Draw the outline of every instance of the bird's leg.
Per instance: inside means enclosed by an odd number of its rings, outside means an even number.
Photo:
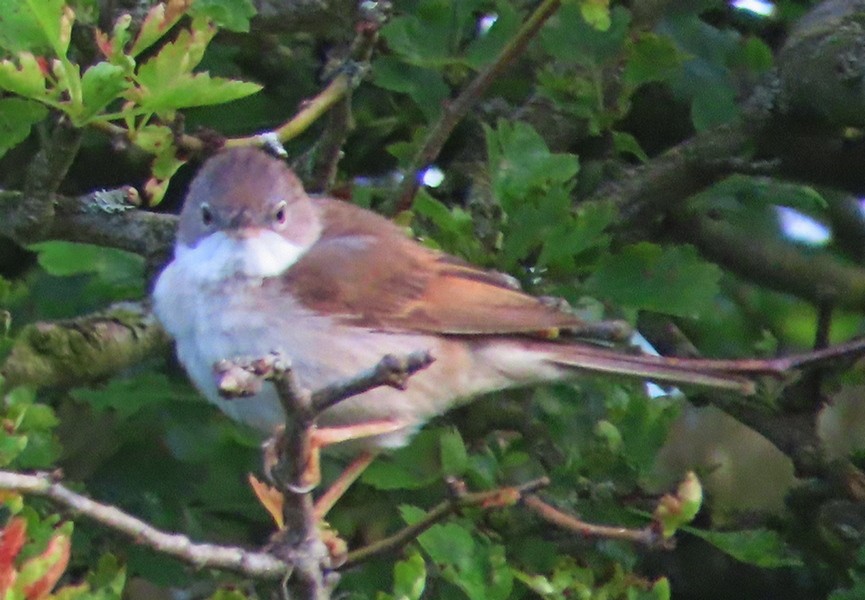
[[[383,419],[344,426],[317,428],[312,431],[310,455],[300,479],[301,485],[306,489],[312,489],[320,483],[321,476],[320,471],[320,449],[329,445],[359,439],[392,433],[402,430],[407,426],[406,422],[394,419]],[[360,472],[353,476],[355,480]]]
[[[376,457],[379,453],[371,451],[364,451],[353,460],[322,495],[315,501],[315,515],[320,520],[324,518],[331,509]]]

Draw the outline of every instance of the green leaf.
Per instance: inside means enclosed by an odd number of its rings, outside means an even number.
[[[86,403],[98,412],[111,410],[115,412],[121,420],[129,418],[141,410],[151,405],[164,404],[168,402],[182,402],[189,399],[190,395],[186,390],[180,390],[170,382],[166,375],[150,372],[144,372],[134,377],[128,378],[113,378],[106,386],[97,388],[79,388],[71,391],[71,395],[74,399]]]
[[[14,98],[0,99],[0,156],[26,139],[30,133],[32,126],[46,118],[48,111],[44,106],[29,100]]]
[[[749,37],[745,42],[742,48],[739,60],[742,65],[755,72],[760,73],[768,71],[774,65],[774,57],[771,48],[758,37]]]
[[[794,554],[779,535],[774,530],[762,529],[746,530],[725,532],[719,531],[710,531],[688,527],[684,530],[706,541],[737,560],[763,568],[799,567],[803,564],[800,558]]]
[[[580,11],[585,21],[594,28],[598,30],[605,31],[610,27],[611,23],[609,4],[609,0],[580,0]]]
[[[624,81],[634,88],[646,83],[654,81],[663,81],[679,70],[683,63],[683,56],[669,38],[652,33],[644,33],[632,44],[623,76]]]
[[[100,592],[98,596],[99,600],[120,600],[126,581],[126,571],[124,567],[120,565],[116,557],[107,553],[99,559],[96,569],[91,571],[87,578],[87,582],[92,590]]]
[[[129,51],[129,56],[135,57],[155,43],[170,31],[171,27],[183,16],[183,3],[178,3],[173,6],[161,2],[151,7],[141,24],[132,47]],[[190,69],[196,66],[192,65]]]
[[[542,249],[537,261],[538,267],[548,267],[573,275],[575,259],[585,252],[605,250],[609,246],[610,236],[606,231],[616,218],[616,211],[611,205],[598,203],[580,205],[574,214],[559,218],[559,223],[544,235]]]
[[[448,98],[450,91],[439,71],[433,69],[406,64],[392,57],[384,56],[373,62],[372,68],[374,81],[376,85],[385,89],[406,94],[413,100],[429,122],[434,121],[440,115],[444,101]]]
[[[132,277],[143,276],[144,260],[138,255],[125,251],[93,245],[59,241],[48,241],[30,245],[28,249],[38,253],[37,259],[41,267],[51,275],[63,277],[87,273],[122,274]]]
[[[649,157],[642,148],[637,140],[632,134],[626,132],[612,131],[612,137],[615,151],[621,154],[629,154],[644,162],[648,161]]]
[[[391,19],[381,30],[381,34],[390,49],[401,57],[405,61],[415,66],[438,68],[450,64],[458,63],[457,53],[462,42],[475,27],[475,11],[480,9],[481,3],[476,0],[463,0],[459,3],[448,0],[421,0],[414,14],[407,14]]]
[[[691,108],[692,120],[696,131],[704,131],[713,127],[733,121],[739,115],[739,109],[736,102],[735,91],[730,84],[723,83],[705,86],[694,97]]]
[[[450,523],[434,525],[418,537],[418,543],[440,569],[445,579],[459,587],[472,600],[502,600],[508,597],[513,585],[513,574],[506,560],[503,547],[497,544],[493,544],[484,538],[475,538],[468,529],[457,523]],[[418,508],[404,505],[400,507],[401,515],[408,524],[416,523],[426,514]]]
[[[181,108],[225,103],[245,97],[256,93],[262,89],[261,85],[253,83],[213,77],[206,73],[192,74],[179,74],[170,81],[154,82],[157,86],[154,91],[145,95],[141,100],[142,107],[155,112],[166,111],[171,111]]]
[[[587,282],[587,287],[593,294],[630,308],[649,310],[677,316],[692,317],[710,308],[712,300],[718,292],[718,285],[722,272],[717,266],[702,259],[692,246],[662,247],[648,243],[639,243],[622,249],[619,253],[603,256],[597,269]]]
[[[192,74],[192,70],[198,65],[208,44],[216,32],[215,28],[204,26],[181,31],[173,42],[163,46],[158,54],[139,67],[137,77],[140,87],[127,93],[128,98],[139,103],[141,107],[158,113],[163,112],[170,113],[179,108],[208,105],[229,102],[255,93],[262,88],[257,84],[212,77],[207,73]]]
[[[17,63],[11,60],[0,60],[0,87],[9,91],[28,98],[41,99],[46,97],[46,78],[35,56],[29,52],[22,52],[17,55]]]
[[[457,477],[462,476],[468,465],[468,454],[462,438],[459,432],[455,428],[442,433],[440,439],[440,452],[442,471],[444,475]]]
[[[145,263],[143,257],[120,250],[91,245],[57,241],[32,244],[29,249],[37,253],[37,261],[46,272],[56,277],[66,277],[87,274],[94,274],[90,284],[90,292],[109,299],[119,299],[139,297],[144,293],[145,280],[144,273]]]
[[[191,14],[199,17],[203,16],[212,20],[218,27],[236,32],[248,32],[250,19],[256,15],[256,10],[251,0],[196,0],[190,10]]]
[[[422,556],[417,552],[413,552],[405,559],[397,562],[394,568],[394,575],[393,594],[394,598],[401,600],[419,600],[421,597],[425,588],[427,575],[425,562]]]
[[[382,456],[371,464],[364,472],[361,480],[366,484],[381,490],[408,489],[419,489],[427,486],[441,479],[441,469],[438,461],[439,451],[439,431],[428,429],[423,431],[415,437],[410,445],[399,449],[391,454]]]
[[[542,137],[528,123],[499,121],[496,130],[486,127],[486,141],[494,192],[506,211],[512,210],[524,202],[525,198],[533,188],[545,188],[563,184],[570,181],[580,169],[577,157],[571,154],[555,154],[550,152]]]
[[[540,40],[544,49],[556,58],[572,63],[599,66],[618,56],[629,35],[630,13],[622,7],[615,7],[609,15],[610,25],[603,32],[587,23],[582,11],[582,7],[575,2],[564,3],[540,32]]]
[[[82,77],[82,99],[83,112],[76,116],[77,124],[82,125],[90,118],[97,114],[110,103],[117,98],[132,85],[126,76],[126,71],[122,67],[105,62],[100,62],[86,70]]]
[[[521,16],[512,4],[503,2],[498,2],[496,8],[496,18],[494,23],[484,34],[477,37],[471,44],[466,53],[466,63],[474,68],[479,69],[492,62],[518,30],[522,22]]]
[[[32,51],[38,53],[50,48],[56,50],[60,56],[64,55],[68,39],[64,42],[61,38],[61,21],[64,17],[65,0],[0,0],[0,48],[10,52]]]

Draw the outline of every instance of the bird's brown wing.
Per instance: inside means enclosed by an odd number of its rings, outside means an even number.
[[[280,278],[284,289],[312,311],[335,315],[349,323],[368,327],[450,334],[497,334],[518,333],[554,337],[560,329],[579,327],[582,322],[577,317],[519,290],[511,278],[499,273],[483,270],[448,255],[431,250],[407,238],[401,230],[385,219],[345,204],[337,206],[337,200],[319,199],[317,205],[324,215],[327,226],[320,239]]]

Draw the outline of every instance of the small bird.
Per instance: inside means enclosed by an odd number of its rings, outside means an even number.
[[[369,448],[402,446],[423,422],[485,392],[576,378],[588,372],[620,374],[658,381],[698,384],[749,393],[754,384],[739,376],[731,361],[691,360],[629,354],[570,339],[567,332],[582,329],[585,323],[556,303],[523,293],[511,277],[475,267],[460,259],[420,245],[384,217],[334,198],[308,196],[298,178],[284,163],[259,149],[228,149],[207,160],[191,184],[180,217],[174,257],[157,279],[153,295],[156,315],[176,342],[178,357],[199,390],[227,414],[268,434],[286,420],[274,389],[268,385],[255,397],[235,401],[219,397],[212,369],[218,361],[238,357],[262,357],[278,349],[289,358],[299,383],[313,391],[342,381],[376,365],[384,355],[428,351],[436,362],[409,379],[405,390],[383,387],[346,399],[321,414],[321,427],[353,426],[371,422],[389,423],[382,433],[364,440]]]

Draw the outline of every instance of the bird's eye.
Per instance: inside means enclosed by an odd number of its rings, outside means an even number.
[[[282,225],[286,224],[287,218],[287,207],[286,202],[282,201],[276,207],[274,211],[274,220],[277,224]]]
[[[213,215],[211,210],[208,204],[205,203],[201,205],[201,214],[202,222],[204,225],[209,227],[213,222]]]

